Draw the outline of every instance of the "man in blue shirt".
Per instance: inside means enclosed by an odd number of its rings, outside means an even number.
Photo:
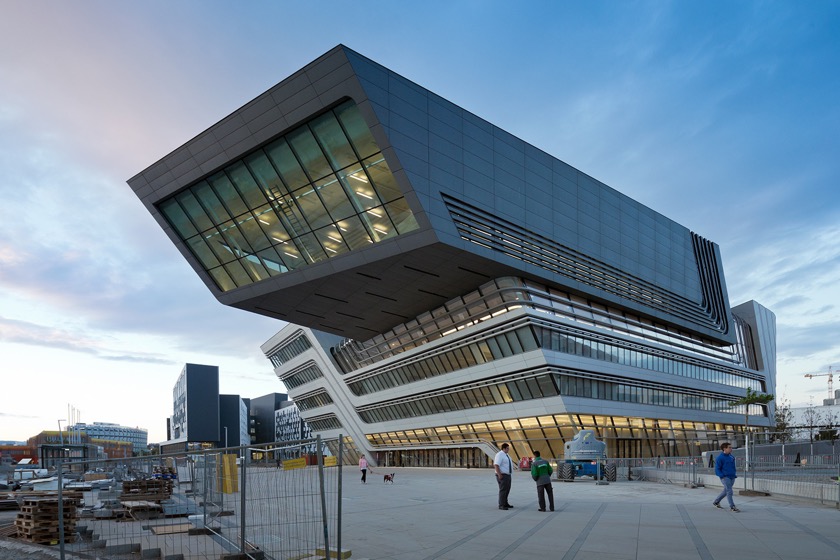
[[[735,459],[731,454],[732,448],[730,443],[725,442],[720,445],[721,451],[715,462],[715,473],[720,479],[723,485],[723,489],[713,502],[714,507],[722,509],[720,502],[726,496],[731,511],[736,512],[740,511],[735,505],[733,499],[733,490],[734,482],[737,477],[736,472],[736,463]]]

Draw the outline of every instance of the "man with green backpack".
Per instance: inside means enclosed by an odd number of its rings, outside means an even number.
[[[537,486],[539,507],[539,511],[546,512],[546,504],[545,495],[547,492],[550,511],[554,511],[554,501],[553,488],[551,482],[551,476],[553,470],[549,462],[541,458],[540,451],[534,450],[534,459],[531,465],[531,475]]]

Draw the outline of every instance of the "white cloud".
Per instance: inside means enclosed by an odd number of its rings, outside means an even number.
[[[386,23],[370,34],[347,24],[345,2],[240,4],[223,2],[68,3],[36,0],[7,3],[0,21],[0,283],[0,368],[21,393],[43,395],[43,417],[13,422],[34,415],[24,401],[11,403],[0,417],[0,438],[24,438],[52,426],[71,400],[91,420],[147,426],[161,440],[160,428],[170,406],[172,385],[184,362],[219,364],[225,391],[254,397],[281,388],[258,347],[283,325],[276,321],[228,308],[216,302],[124,182],[130,177],[340,41],[720,244],[732,303],[755,299],[777,313],[780,383],[793,388],[797,402],[818,391],[820,383],[799,376],[840,362],[837,276],[839,263],[836,140],[840,127],[839,76],[827,70],[840,65],[836,9],[826,5],[766,8],[762,3],[665,4],[654,2],[612,5],[563,3],[513,9],[505,2],[419,5],[395,13],[379,12]],[[354,8],[365,14],[382,5],[363,1]],[[291,22],[318,22],[315,35],[310,25],[287,25]],[[476,23],[468,30],[459,23],[466,18]],[[118,406],[130,390],[130,406]]]

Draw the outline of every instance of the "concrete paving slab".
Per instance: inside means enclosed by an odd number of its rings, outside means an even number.
[[[536,488],[528,473],[515,472],[510,500],[516,507],[506,511],[497,509],[497,486],[490,470],[392,468],[398,474],[393,485],[359,484],[355,468],[346,468],[344,477],[342,506],[343,516],[341,548],[352,552],[351,560],[420,560],[451,559],[510,560],[536,556],[564,560],[813,560],[840,557],[840,512],[832,506],[771,496],[735,496],[742,513],[716,509],[710,504],[719,490],[625,480],[603,486],[584,479],[569,483],[554,483],[556,512],[538,512]],[[116,523],[108,529],[109,545],[140,540],[149,548],[169,545],[191,559],[216,558],[224,551],[214,539],[177,533],[152,541],[148,523]],[[21,544],[0,541],[0,550]],[[334,533],[329,544],[333,549],[339,544]],[[98,529],[99,520],[89,520],[88,524]],[[273,530],[268,524],[259,530]]]
[[[515,473],[510,499],[516,508],[505,511],[496,508],[497,488],[491,472],[479,470],[398,468],[394,485],[346,483],[344,487],[342,547],[351,550],[354,556],[375,560],[489,559],[502,560],[538,555],[565,560],[769,560],[793,560],[840,557],[840,510],[816,503],[762,496],[736,496],[740,514],[713,508],[710,504],[719,490],[633,481],[599,485],[583,479],[570,483],[554,483],[556,512],[537,512],[536,488],[528,473]]]

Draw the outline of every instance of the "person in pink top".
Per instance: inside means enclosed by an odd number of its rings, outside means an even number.
[[[362,454],[359,461],[359,466],[361,473],[361,482],[366,485],[366,477],[368,466],[368,464],[364,454]]]

